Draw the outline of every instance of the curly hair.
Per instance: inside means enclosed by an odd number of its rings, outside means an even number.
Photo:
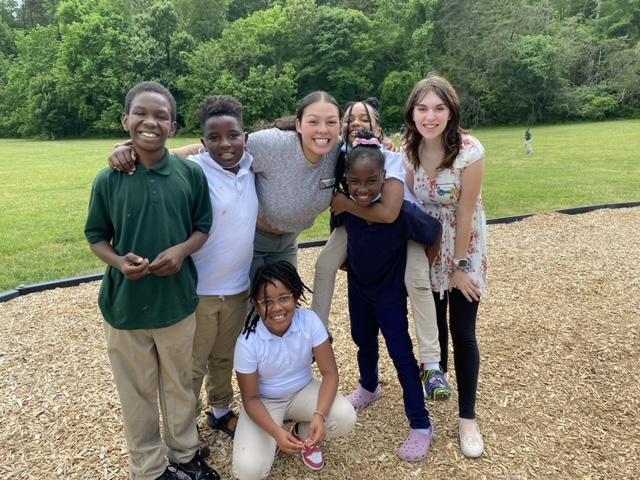
[[[224,95],[218,95],[216,96],[207,96],[200,104],[196,112],[201,127],[204,127],[208,119],[212,117],[229,116],[237,119],[240,125],[244,126],[243,115],[243,107],[241,103],[232,96]]]

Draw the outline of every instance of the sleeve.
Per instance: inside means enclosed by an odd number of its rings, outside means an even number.
[[[483,159],[485,156],[485,150],[479,140],[474,137],[469,135],[464,135],[460,153],[456,156],[455,164],[455,168],[459,169],[463,169],[479,160]]]
[[[384,153],[385,161],[385,179],[394,178],[400,180],[403,184],[406,183],[406,171],[403,164],[403,157],[402,153],[386,151],[385,149]]]
[[[196,162],[191,162],[193,167],[194,183],[194,202],[191,214],[193,231],[200,231],[207,234],[211,231],[212,221],[213,215],[211,202],[207,180],[200,166]]]
[[[257,357],[251,343],[241,335],[237,339],[234,352],[234,370],[242,374],[249,374],[257,371]],[[254,331],[251,335],[257,335]]]
[[[307,314],[307,324],[311,332],[312,343],[314,348],[318,346],[324,342],[329,338],[326,328],[318,316],[314,311],[310,310],[306,310]]]
[[[110,242],[116,233],[109,213],[108,192],[108,176],[101,172],[95,179],[93,184],[89,202],[87,219],[85,224],[84,233],[88,242],[92,244],[104,241]]]
[[[420,244],[428,246],[433,245],[438,240],[442,227],[438,220],[422,211],[414,204],[405,201],[402,208],[402,215],[408,239],[412,240]]]
[[[260,173],[264,172],[266,168],[265,163],[270,159],[272,155],[269,155],[269,146],[273,143],[272,139],[276,133],[273,129],[268,129],[266,130],[261,130],[250,134],[248,138],[247,151],[252,155],[253,159],[252,167],[255,173]]]

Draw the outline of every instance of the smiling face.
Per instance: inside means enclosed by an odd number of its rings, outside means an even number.
[[[450,117],[450,110],[445,101],[432,91],[430,91],[417,101],[413,108],[413,120],[417,130],[422,137],[426,140],[440,139],[444,132]]]
[[[290,289],[277,279],[272,282],[265,282],[265,288],[259,287],[260,294],[255,300],[255,307],[260,317],[267,328],[272,334],[280,336],[284,335],[292,323],[296,308],[297,301]]]
[[[385,174],[384,170],[376,160],[367,155],[362,155],[353,160],[346,174],[347,184],[351,198],[359,205],[363,207],[368,207],[377,198],[381,191]]]
[[[123,115],[122,124],[125,130],[129,132],[133,145],[143,164],[148,161],[159,161],[164,156],[166,140],[175,133],[176,123],[172,119],[171,103],[163,94],[151,91],[141,91],[132,99],[128,112]]]
[[[239,169],[239,163],[243,156],[245,151],[247,136],[241,123],[234,117],[226,115],[208,117],[203,127],[203,137],[201,142],[215,162],[224,168],[236,173]]]
[[[323,101],[319,101],[310,104],[305,108],[300,119],[296,119],[296,131],[300,134],[303,151],[307,159],[312,163],[317,163],[324,155],[328,154],[337,143],[340,131],[340,113],[338,108],[334,104]]]
[[[343,122],[344,129],[343,134],[344,138],[352,145],[356,137],[357,131],[366,130],[373,132],[376,136],[380,137],[380,127],[376,120],[376,114],[371,106],[366,104],[363,102],[357,102],[347,109]]]

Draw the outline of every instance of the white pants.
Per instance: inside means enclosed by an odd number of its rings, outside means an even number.
[[[277,444],[275,439],[255,423],[243,409],[240,414],[235,433],[233,448],[233,475],[240,480],[255,480],[267,478],[270,472],[274,459]],[[282,425],[285,420],[292,420],[300,422],[300,433],[304,438],[308,433],[308,427],[316,409],[320,383],[314,378],[307,386],[292,396],[281,399],[260,398],[276,424]],[[356,421],[356,413],[351,403],[338,392],[326,419],[327,439],[349,434],[353,429]]]
[[[411,303],[419,351],[419,363],[440,362],[440,350],[435,305],[431,290],[428,261],[425,251],[425,247],[410,240],[407,245],[407,261],[405,273],[405,283]],[[330,309],[334,291],[336,274],[340,266],[345,262],[347,255],[347,233],[345,227],[337,227],[332,233],[326,244],[320,253],[316,262],[313,287],[313,297],[311,308],[320,318],[328,329]]]

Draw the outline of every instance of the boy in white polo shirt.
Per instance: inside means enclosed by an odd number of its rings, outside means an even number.
[[[233,398],[231,379],[235,341],[242,330],[248,307],[249,270],[252,258],[255,227],[258,210],[258,201],[255,188],[255,179],[251,166],[253,159],[246,151],[246,141],[241,104],[231,96],[209,96],[203,100],[196,112],[204,134],[201,142],[206,151],[187,158],[200,165],[207,179],[213,212],[213,225],[206,244],[192,256],[198,273],[197,292],[200,298],[196,313],[196,329],[193,348],[193,388],[198,401],[196,416],[201,412],[200,392],[205,375],[207,375],[207,421],[212,428],[221,430],[233,437],[238,416],[229,408]],[[203,451],[206,456],[208,449],[205,445]]]

